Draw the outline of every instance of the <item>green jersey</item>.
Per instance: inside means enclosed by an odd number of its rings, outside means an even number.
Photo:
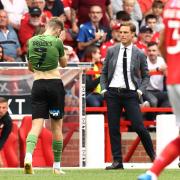
[[[55,37],[51,35],[39,35],[32,37],[28,42],[28,59],[31,64],[32,64],[33,69],[41,71],[48,71],[57,68],[58,66],[59,59],[64,56],[64,49],[63,44],[60,40],[60,39]]]

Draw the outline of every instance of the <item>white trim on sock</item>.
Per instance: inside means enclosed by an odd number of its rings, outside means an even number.
[[[60,169],[60,162],[54,162],[53,164],[53,168],[56,169]]]
[[[25,157],[25,161],[32,162],[32,154],[28,152],[29,153],[26,153]]]

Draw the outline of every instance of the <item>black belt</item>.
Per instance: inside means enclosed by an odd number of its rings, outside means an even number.
[[[111,91],[114,91],[119,93],[123,93],[136,92],[136,90],[132,90],[124,88],[111,87],[107,88]]]

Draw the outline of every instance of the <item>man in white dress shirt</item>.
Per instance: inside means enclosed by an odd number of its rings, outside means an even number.
[[[167,91],[165,91],[166,87],[165,88],[164,78],[166,77],[167,71],[167,66],[164,59],[160,56],[159,55],[158,44],[155,42],[149,42],[147,46],[147,58],[148,68],[150,72],[159,72],[159,74],[152,74],[150,77],[150,81],[148,86],[147,87],[147,93],[144,95],[149,95],[149,97],[150,105],[154,107],[170,107],[170,103],[169,103]]]
[[[108,121],[110,138],[112,155],[113,155],[113,161],[112,165],[106,167],[106,170],[119,169],[123,169],[121,148],[120,139],[121,141],[120,126],[120,117],[122,113],[123,107],[125,110],[128,118],[132,124],[132,129],[138,134],[145,149],[152,162],[155,158],[155,154],[150,136],[147,130],[144,126],[139,104],[139,100],[144,92],[149,82],[149,77],[146,59],[146,57],[142,51],[132,44],[136,29],[134,24],[130,22],[126,22],[121,24],[120,29],[121,43],[116,45],[109,48],[104,62],[101,76],[100,81],[102,92],[107,103],[108,113]]]

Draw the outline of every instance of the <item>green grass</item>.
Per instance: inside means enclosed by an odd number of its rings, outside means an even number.
[[[24,175],[22,169],[12,170],[10,170],[0,169],[0,180],[137,180],[137,176],[140,174],[145,172],[145,170],[134,169],[122,170],[106,171],[102,169],[96,169],[86,170],[88,169],[82,170],[83,169],[75,170],[65,170],[66,174],[62,176],[59,177],[58,175],[53,175],[51,170],[46,170],[48,169],[42,170],[36,170],[35,168],[35,174],[33,175]],[[173,170],[168,169],[163,172],[160,177],[159,180],[180,180],[180,171],[179,169]]]

